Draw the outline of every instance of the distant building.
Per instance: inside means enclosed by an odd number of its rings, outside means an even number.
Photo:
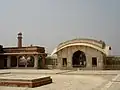
[[[4,47],[4,49],[2,45],[0,45],[0,68],[39,68],[40,65],[41,68],[45,68],[45,58],[47,55],[45,52],[45,48],[43,47],[35,46],[31,45],[27,47],[23,47],[22,44],[22,33],[18,33],[18,46],[16,47]],[[40,64],[41,61],[41,66]]]
[[[108,55],[109,57],[109,53],[111,49],[111,47],[106,45],[105,42],[101,41],[101,40],[99,41],[91,39],[72,39],[74,40],[70,40],[59,44],[52,53],[51,56],[55,54],[57,55],[57,64],[56,68],[61,69],[88,69],[86,70],[91,69],[91,70],[94,69],[104,69],[104,60],[105,60]]]

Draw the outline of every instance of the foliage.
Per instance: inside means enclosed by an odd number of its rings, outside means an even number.
[[[46,57],[46,65],[52,65],[52,58],[50,57]]]

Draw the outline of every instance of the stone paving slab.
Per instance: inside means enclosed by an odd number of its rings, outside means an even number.
[[[16,79],[23,80],[30,80],[40,78],[49,77],[45,75],[33,75],[19,74],[15,75],[17,74],[5,74],[0,76],[0,81],[2,79],[6,79],[11,80],[9,79],[16,80]]]
[[[120,74],[120,70],[76,70],[78,71],[70,70],[63,70],[55,69],[51,70],[45,69],[47,70],[41,69],[2,69],[4,70],[0,70],[1,74],[3,72],[9,73],[22,74],[63,74],[70,75],[68,74],[73,75],[82,75],[80,74],[87,75],[96,75],[94,74],[99,75],[101,75],[99,74],[104,75],[115,75]]]
[[[120,82],[114,82],[109,88],[108,90],[120,90]]]
[[[28,75],[29,78],[29,75],[39,75],[37,76],[46,75],[50,75],[52,77],[53,81],[53,83],[51,84],[40,87],[34,88],[33,89],[29,88],[13,87],[8,87],[0,86],[0,90],[101,90],[102,88],[103,87],[109,83],[110,82],[115,80],[112,80],[113,76],[114,78],[115,76],[117,81],[117,78],[119,81],[119,77],[116,77],[116,76],[120,74],[120,71],[118,70],[103,70],[105,71],[99,70],[93,70],[95,71],[89,70],[80,70],[76,71],[70,70],[45,70],[37,69],[39,70],[23,69],[25,70],[21,69],[8,69],[4,70],[1,71],[10,72],[13,74],[18,75]],[[109,89],[103,89],[106,90],[120,90],[119,87],[120,87],[117,82],[112,82],[112,84],[107,86],[110,86]],[[1,74],[0,76],[4,76],[6,74]],[[118,89],[114,88],[117,87]],[[118,84],[115,84],[116,83]]]
[[[111,84],[108,89],[109,90],[120,90],[120,74],[119,74],[114,78],[112,79]]]
[[[96,71],[98,70],[94,71],[96,70],[80,70],[76,71],[71,71],[64,73],[61,74],[70,75],[115,75],[120,74],[120,73],[119,69],[118,71],[116,70],[112,71],[114,70],[103,70],[105,71],[101,70]]]
[[[112,88],[113,86],[114,88],[114,90],[116,90],[118,89],[114,87],[114,84],[119,81],[120,76],[120,74],[116,75],[113,79],[112,77],[112,80],[111,80],[106,84],[103,86],[101,90],[108,90]],[[119,85],[119,87],[120,87],[120,86]],[[120,82],[119,82],[119,83],[120,83]]]
[[[47,84],[52,83],[52,80],[50,76],[47,76],[43,75],[45,76],[41,75],[31,75],[19,74],[21,75],[17,74],[18,75],[14,74],[3,74],[5,75],[1,75],[0,78],[0,86],[8,86],[23,87],[32,87],[30,88],[35,87]]]
[[[12,72],[6,71],[8,70],[4,71],[0,70],[0,75],[3,74],[10,74]]]
[[[0,90],[29,90],[28,87],[12,87],[0,86]]]
[[[59,75],[52,77],[54,81],[55,79],[55,83],[51,84],[51,87],[50,85],[48,86],[44,86],[39,88],[43,90],[93,90],[98,87],[102,85],[102,83],[104,83],[108,82],[108,79],[105,78],[100,76],[96,76],[92,75],[94,76],[88,75],[83,76],[85,75],[68,75],[70,76],[66,75]],[[61,87],[59,88],[57,89],[57,87]]]
[[[113,82],[119,82],[120,84],[120,75],[117,75],[119,76],[115,79],[113,79]]]
[[[23,88],[19,87],[13,88],[15,87],[8,87],[10,88],[6,87],[0,86],[0,90],[98,90],[99,87],[100,89],[103,84],[104,83],[106,83],[110,80],[106,79],[109,78],[107,77],[112,78],[111,76],[106,77],[98,76],[92,75],[94,76],[90,75],[84,75],[86,76],[82,75],[62,75],[56,74],[58,75],[50,75],[53,80],[53,83],[43,86],[34,88]]]
[[[72,70],[56,70],[58,69],[49,70],[45,69],[47,70],[41,69],[3,69],[5,70],[1,70],[1,72],[9,72],[17,74],[58,74],[68,72]]]

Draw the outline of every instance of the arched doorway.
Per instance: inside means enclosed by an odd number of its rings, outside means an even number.
[[[34,67],[34,58],[35,57],[31,56],[27,58],[27,67]]]
[[[73,67],[86,67],[86,58],[85,53],[79,50],[77,51],[74,53],[73,52],[72,63]]]
[[[20,56],[18,59],[18,66],[21,67],[25,67],[26,65],[26,61],[25,56]]]
[[[11,67],[16,67],[17,65],[17,57],[15,56],[11,56]]]
[[[18,66],[21,67],[27,67],[25,68],[30,67],[34,67],[34,57],[32,56],[20,56],[18,59],[19,63],[18,61]]]

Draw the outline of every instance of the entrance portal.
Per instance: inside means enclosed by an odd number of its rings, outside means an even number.
[[[74,67],[86,67],[86,58],[85,53],[79,50],[77,51],[73,54],[72,61],[73,68]]]

